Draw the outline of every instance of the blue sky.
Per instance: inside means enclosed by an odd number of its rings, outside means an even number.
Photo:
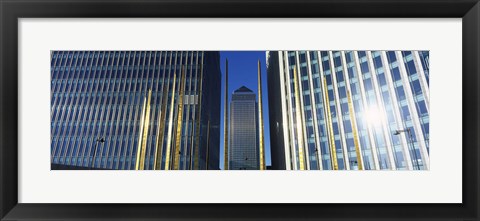
[[[242,86],[245,86],[253,91],[257,94],[257,102],[258,100],[257,64],[259,59],[261,63],[262,80],[263,106],[264,132],[266,153],[265,154],[267,165],[271,165],[270,148],[270,140],[268,106],[268,96],[266,70],[266,58],[265,51],[220,51],[221,60],[222,82],[221,117],[221,128],[220,157],[220,166],[223,170],[223,165],[224,147],[223,143],[224,139],[224,129],[223,125],[224,113],[223,106],[224,108],[224,98],[225,64],[227,58],[229,65],[228,69],[229,71],[228,87],[229,101],[230,101],[232,92]]]

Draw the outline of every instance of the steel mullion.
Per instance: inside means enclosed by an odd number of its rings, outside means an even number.
[[[105,53],[103,57],[107,56],[107,58],[105,65],[102,62],[101,70],[102,69],[100,73],[102,73],[103,69],[104,66],[106,66],[107,67],[104,73],[103,80],[103,82],[101,78],[98,80],[101,81],[100,97],[97,101],[97,103],[94,117],[93,124],[92,136],[94,136],[92,140],[97,143],[98,133],[99,132],[102,125],[102,120],[105,110],[102,111],[102,107],[105,107],[105,104],[107,97],[106,95],[104,100],[103,98],[104,89],[105,85],[105,79],[107,74],[110,58],[110,51],[106,56],[107,52],[102,52]],[[93,147],[99,148],[95,143],[90,146],[88,154],[90,157],[90,150],[91,152]],[[95,167],[96,162],[98,158],[97,159],[95,155],[92,159],[92,161],[95,160],[93,163],[92,167]],[[96,128],[97,119],[100,126]],[[100,116],[98,119],[97,117],[99,113],[97,112],[100,112]],[[102,145],[102,151],[104,146],[105,145]],[[99,149],[95,149],[97,150],[93,150],[94,152]],[[99,167],[101,166],[100,164]]]
[[[75,131],[72,132],[72,128],[70,128],[67,137],[73,137],[73,139],[72,143],[71,148],[75,148],[77,138],[76,134],[78,129],[78,121],[79,116],[78,116],[81,109],[81,105],[80,108],[78,105],[80,98],[76,98],[75,101],[74,109],[72,114],[72,118],[71,122],[72,122],[77,125],[75,128]],[[83,78],[80,82],[80,76],[82,72],[81,68],[80,66],[79,75],[76,79],[77,79],[77,82],[73,90],[76,95],[78,95],[78,90],[84,89],[83,88]],[[85,54],[85,51],[83,51],[82,56],[80,63],[81,67],[82,65]],[[70,165],[72,164],[71,162],[74,150],[71,150],[69,158],[70,160]],[[64,158],[66,159],[67,155],[67,153],[69,149],[67,149],[64,154]],[[78,85],[79,80],[81,85],[80,89],[77,89]],[[73,136],[72,135],[73,132]]]
[[[107,99],[109,96],[109,103],[107,107],[107,113],[105,119],[106,124],[103,135],[101,136],[105,138],[104,144],[100,153],[100,167],[102,167],[102,160],[103,162],[104,168],[107,168],[110,146],[112,138],[112,133],[113,127],[116,127],[114,119],[117,113],[116,109],[117,99],[119,97],[115,96],[115,88],[120,86],[120,84],[116,85],[118,71],[118,67],[120,62],[120,55],[115,59],[115,52],[113,52],[113,56],[112,65],[112,69],[110,72],[108,86],[106,91],[107,95]],[[113,81],[112,96],[109,95],[110,90],[110,86],[112,78],[112,75],[116,75],[113,77]],[[113,66],[116,59],[117,62],[115,71]],[[110,137],[106,137],[108,129]],[[103,153],[106,146],[106,149],[105,153],[105,157]],[[111,116],[112,120],[110,120],[110,112],[112,112]],[[112,103],[113,98],[115,97],[115,101]],[[112,124],[108,127],[109,122]],[[115,72],[115,74],[112,73]]]
[[[64,128],[60,130],[58,134],[60,138],[64,140],[66,139],[68,143],[70,139],[65,137],[66,130],[68,130],[68,122],[64,122],[64,116],[69,114],[71,112],[71,108],[69,104],[70,102],[67,103],[69,97],[69,93],[71,93],[71,89],[73,82],[69,84],[68,83],[68,79],[71,79],[70,73],[75,74],[75,70],[71,71],[71,67],[73,62],[73,60],[75,60],[74,67],[76,67],[76,64],[78,60],[78,56],[76,59],[75,56],[75,52],[72,52],[72,57],[69,68],[69,76],[66,81],[66,84],[62,93],[62,95],[63,93],[65,98],[63,103],[61,105],[65,107],[65,111],[62,111],[62,113],[60,117],[60,119],[58,119],[58,114],[56,121],[61,123],[65,123],[65,124]],[[61,154],[64,148],[63,144],[58,147],[58,138],[57,140],[54,144],[54,155],[57,155],[57,150],[59,147],[58,153]],[[61,163],[62,159],[59,155],[59,162]],[[68,85],[68,89],[66,88],[67,83]],[[61,142],[64,143],[64,141]]]
[[[128,81],[128,90],[124,90],[121,98],[125,100],[125,104],[121,106],[123,110],[122,117],[120,133],[123,137],[120,139],[119,150],[117,155],[118,159],[116,163],[115,169],[119,169],[120,161],[121,163],[123,157],[123,161],[121,169],[125,169],[126,153],[127,145],[129,140],[128,133],[125,133],[125,130],[129,130],[128,123],[129,125],[129,118],[127,121],[127,116],[130,116],[128,111],[130,106],[129,104],[131,95],[132,79],[129,74],[133,75],[134,69],[133,67],[131,71],[129,69],[130,66],[135,66],[136,57],[134,51],[128,51],[128,57],[127,66],[125,74],[125,80],[124,89]],[[122,149],[125,153],[121,156]],[[125,141],[125,147],[123,146]]]
[[[87,99],[87,106],[89,106],[88,111],[88,119],[82,128],[82,135],[85,128],[86,126],[87,128],[84,135],[83,136],[85,137],[85,141],[82,150],[82,165],[86,166],[89,165],[90,161],[90,156],[89,151],[87,157],[86,164],[83,164],[84,159],[87,146],[89,139],[90,125],[92,120],[92,116],[94,111],[94,107],[93,103],[96,99],[92,97],[96,94],[98,89],[98,84],[95,83],[95,76],[97,73],[98,66],[100,58],[100,52],[98,52],[98,56],[96,59],[95,58],[95,52],[92,59],[96,60],[95,65],[94,73],[92,77],[91,76],[92,81],[89,95]],[[93,62],[92,63],[90,67],[90,73],[91,73]],[[103,61],[103,56],[100,62],[101,64]],[[93,91],[94,86],[95,87],[95,91]]]

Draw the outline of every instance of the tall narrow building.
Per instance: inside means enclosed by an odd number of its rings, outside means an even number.
[[[429,170],[429,51],[267,51],[267,76],[268,84],[272,169],[302,170]]]
[[[234,91],[231,101],[230,110],[230,134],[229,157],[229,170],[260,170],[260,164],[258,126],[258,110],[255,93],[243,85],[242,87]]]
[[[219,169],[220,141],[220,102],[221,80],[219,52],[187,51],[51,51],[51,158],[52,168],[62,165],[67,168],[130,170],[166,170]]]

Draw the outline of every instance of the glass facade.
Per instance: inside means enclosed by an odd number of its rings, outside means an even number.
[[[259,151],[259,146],[258,115],[256,96],[254,92],[244,86],[234,91],[230,106],[230,128],[229,163],[228,161],[229,170],[260,170]]]
[[[312,170],[429,170],[429,51],[267,51],[267,61],[272,159],[272,169],[298,170],[302,168]]]
[[[219,52],[185,51],[51,51],[51,164],[64,165],[86,168],[126,170],[141,169],[150,170],[181,169],[219,169],[219,139],[221,75],[220,70]]]

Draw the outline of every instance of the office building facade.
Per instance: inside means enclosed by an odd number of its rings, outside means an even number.
[[[230,107],[230,138],[228,170],[260,170],[260,164],[258,120],[258,110],[255,93],[244,86],[243,86],[233,92]]]
[[[429,51],[267,51],[267,75],[269,98],[272,163],[272,169],[301,170],[429,170]]]
[[[162,170],[219,169],[219,150],[220,96],[221,80],[219,52],[185,51],[51,51],[51,165],[64,165],[72,167],[123,170]]]

